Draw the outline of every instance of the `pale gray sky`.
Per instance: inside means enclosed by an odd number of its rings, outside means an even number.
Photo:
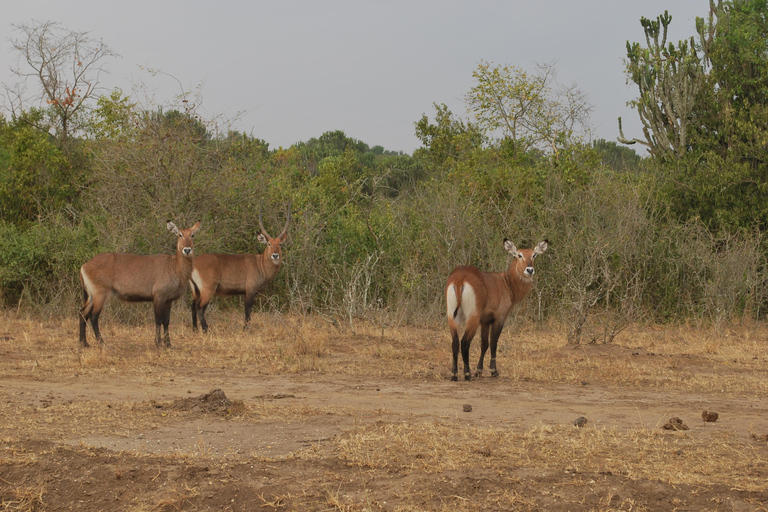
[[[273,149],[317,137],[328,130],[343,130],[347,135],[369,144],[410,153],[420,145],[414,134],[414,124],[424,113],[433,118],[433,103],[446,103],[456,115],[465,116],[464,94],[472,87],[472,74],[481,60],[535,70],[536,63],[555,63],[560,83],[575,83],[587,93],[593,106],[592,121],[595,138],[616,139],[618,117],[622,115],[626,136],[641,136],[638,115],[625,104],[638,95],[635,88],[626,84],[623,61],[626,41],[644,41],[640,16],[654,18],[666,9],[673,16],[671,40],[693,35],[695,16],[707,16],[709,0],[565,0],[507,1],[337,0],[265,1],[133,0],[125,3],[106,0],[2,0],[0,83],[16,82],[9,70],[16,60],[8,40],[14,24],[33,21],[57,21],[76,31],[87,31],[122,56],[106,63],[111,75],[102,77],[102,85],[131,93],[133,84],[143,82],[159,104],[169,104],[180,90],[178,80],[186,91],[201,91],[205,116],[233,119],[233,128],[268,141]],[[142,67],[157,69],[168,75],[150,75]]]

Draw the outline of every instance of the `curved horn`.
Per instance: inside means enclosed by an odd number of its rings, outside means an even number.
[[[260,203],[259,218],[259,225],[261,229],[262,234],[263,234],[269,238],[271,238],[264,227],[262,221],[262,206]]]
[[[278,238],[282,238],[286,235],[290,220],[291,216],[291,207],[289,203],[288,213],[287,214],[287,219],[284,228]]]

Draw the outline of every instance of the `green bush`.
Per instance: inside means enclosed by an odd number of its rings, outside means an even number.
[[[79,267],[98,252],[94,231],[86,224],[70,224],[59,217],[31,224],[24,228],[0,220],[0,297],[6,306],[18,306],[20,302],[26,307],[39,312],[56,312],[67,314],[72,311],[77,303],[75,290],[79,288]]]

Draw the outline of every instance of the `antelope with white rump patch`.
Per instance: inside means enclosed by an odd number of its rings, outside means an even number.
[[[534,271],[534,259],[548,249],[548,241],[542,241],[533,249],[518,250],[513,242],[505,239],[503,244],[505,249],[513,259],[507,271],[498,273],[482,272],[473,266],[457,266],[448,277],[446,288],[447,317],[452,337],[453,364],[451,381],[458,381],[458,355],[460,347],[463,359],[465,380],[470,380],[469,352],[470,344],[479,326],[481,330],[481,350],[476,376],[482,375],[484,358],[490,342],[491,356],[489,368],[492,376],[497,376],[496,361],[497,343],[506,320],[513,307],[521,302],[531,290]],[[463,326],[464,331],[460,341],[459,331]]]
[[[197,323],[198,315],[203,332],[207,332],[208,326],[205,317],[206,308],[214,295],[225,296],[245,295],[245,320],[244,329],[248,326],[254,301],[257,293],[262,291],[274,278],[282,265],[282,243],[286,241],[291,214],[289,207],[284,228],[278,237],[272,238],[263,226],[260,206],[259,217],[259,226],[262,232],[257,236],[258,241],[267,245],[263,254],[241,254],[237,255],[219,254],[203,254],[195,259],[190,284],[193,293],[192,312],[192,322],[194,331],[198,329]]]
[[[103,343],[98,324],[98,319],[107,299],[114,295],[125,302],[153,301],[156,329],[156,345],[170,347],[169,324],[172,302],[183,295],[192,272],[194,255],[192,238],[199,231],[201,224],[198,220],[191,228],[179,230],[173,222],[167,221],[167,229],[177,236],[176,255],[142,255],[119,253],[100,253],[82,266],[80,270],[80,279],[83,292],[83,305],[80,311],[80,342],[85,347],[89,346],[86,340],[86,322],[90,320],[94,334],[99,343]],[[161,338],[161,325],[164,329],[164,338]]]

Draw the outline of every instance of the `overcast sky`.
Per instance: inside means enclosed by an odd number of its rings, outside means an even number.
[[[17,62],[8,39],[13,36],[12,24],[36,21],[58,21],[71,30],[86,31],[122,56],[106,63],[111,75],[101,77],[101,85],[133,94],[137,83],[159,104],[170,104],[180,91],[200,92],[205,117],[232,120],[233,128],[267,141],[272,149],[317,137],[326,131],[339,130],[372,146],[410,153],[421,145],[414,133],[414,124],[424,113],[433,118],[433,103],[446,103],[454,114],[465,116],[464,94],[473,86],[472,74],[481,60],[535,70],[537,63],[555,63],[559,83],[575,83],[587,94],[594,109],[591,119],[595,137],[616,140],[618,116],[622,116],[626,135],[641,137],[637,113],[625,104],[637,96],[636,87],[625,84],[624,65],[626,40],[644,41],[640,16],[654,18],[667,9],[673,17],[671,41],[694,34],[694,17],[708,14],[708,0],[570,0],[500,1],[342,0],[266,1],[132,0],[124,3],[105,0],[2,0],[0,82],[7,84],[17,82],[8,69]],[[160,70],[165,74],[150,75],[145,68]]]

